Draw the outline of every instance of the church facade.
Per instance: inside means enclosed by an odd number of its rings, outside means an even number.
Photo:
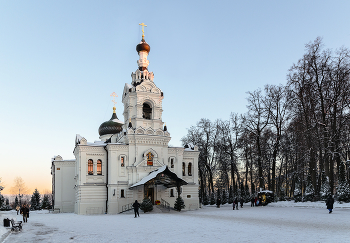
[[[144,34],[141,41],[136,47],[139,57],[137,70],[131,74],[132,80],[131,84],[125,84],[122,97],[124,108],[123,114],[124,122],[118,120],[114,106],[111,119],[101,124],[99,128],[100,141],[90,143],[84,137],[77,135],[75,141],[74,155],[76,159],[70,160],[65,160],[60,156],[55,156],[52,160],[51,172],[52,176],[52,188],[54,209],[63,212],[74,212],[78,214],[113,214],[121,212],[137,199],[140,203],[146,196],[155,204],[162,202],[168,202],[172,208],[178,195],[182,197],[185,203],[185,210],[199,209],[198,184],[198,160],[199,152],[197,147],[192,145],[181,147],[169,147],[170,135],[166,126],[162,119],[162,101],[164,97],[163,92],[155,85],[153,73],[148,71],[149,62],[147,58],[151,48],[144,39]]]

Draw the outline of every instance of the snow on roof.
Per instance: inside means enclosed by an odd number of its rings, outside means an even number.
[[[116,123],[125,124],[123,122],[118,119],[113,119],[112,121]]]
[[[273,193],[273,191],[267,190],[262,190],[259,192],[272,193]]]
[[[142,180],[135,184],[130,187],[130,188],[137,187],[137,186],[145,184],[146,182],[154,178],[160,173],[164,171],[165,171],[165,170],[167,166],[165,165],[163,166],[158,169],[154,170],[155,171],[150,172],[150,174],[142,179]]]
[[[133,86],[131,84],[127,83],[125,84],[128,88],[132,88]]]

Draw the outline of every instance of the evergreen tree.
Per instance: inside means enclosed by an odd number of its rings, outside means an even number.
[[[34,210],[39,210],[41,209],[40,204],[40,194],[38,190],[36,188],[31,198],[31,209]]]
[[[16,195],[15,200],[14,208],[16,208],[18,205],[19,207],[18,197]]]
[[[203,205],[208,205],[209,204],[209,200],[208,196],[206,192],[204,192],[203,199]]]
[[[144,211],[144,213],[149,212],[153,210],[153,206],[151,200],[148,198],[144,198],[140,206],[140,209]]]
[[[180,211],[185,208],[185,205],[183,199],[180,197],[178,197],[175,202],[174,207],[175,210]]]
[[[228,202],[227,193],[225,189],[223,189],[222,194],[222,205],[226,204]]]
[[[305,189],[305,193],[304,197],[305,201],[313,201],[313,200],[315,193],[314,188],[312,184],[311,174],[309,173],[308,173],[306,185]]]
[[[42,209],[48,209],[50,205],[48,195],[44,195],[42,203]]]
[[[0,208],[1,208],[5,200],[5,199],[0,193]]]
[[[214,205],[216,202],[215,201],[215,197],[214,193],[211,193],[210,200],[210,205]]]
[[[339,168],[339,177],[338,181],[337,192],[336,194],[339,201],[343,201],[348,202],[350,201],[350,189],[347,179],[346,181],[345,168],[344,163],[341,162]]]
[[[299,179],[296,179],[294,193],[293,192],[294,201],[296,202],[300,202],[302,200],[302,196],[301,183],[300,184]]]
[[[232,204],[234,199],[233,198],[233,190],[231,185],[229,191],[228,203],[231,204]]]
[[[322,185],[321,183],[320,194],[320,198],[321,200],[325,200],[327,199],[330,194],[331,196],[329,182],[329,178],[325,175],[325,171],[322,171],[321,177],[321,181]]]

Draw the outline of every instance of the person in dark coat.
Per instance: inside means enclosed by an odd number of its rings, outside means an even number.
[[[330,195],[327,200],[326,202],[327,208],[329,211],[329,213],[333,213],[332,212],[334,201],[333,197]]]
[[[216,204],[218,209],[219,208],[220,208],[221,203],[221,199],[219,198],[218,197]]]
[[[135,219],[138,215],[139,218],[139,209],[140,205],[136,199],[134,203],[133,204],[133,206],[135,215]]]
[[[254,207],[255,205],[255,199],[256,198],[252,197],[251,202],[251,207]]]
[[[234,203],[235,204],[237,211],[238,209],[238,199],[236,197]]]
[[[240,200],[240,205],[242,209],[243,207],[243,205],[244,201],[242,197]]]
[[[29,217],[29,207],[28,209],[27,205],[24,204],[20,210],[21,215],[22,213],[23,218],[23,222],[27,222],[27,220]]]

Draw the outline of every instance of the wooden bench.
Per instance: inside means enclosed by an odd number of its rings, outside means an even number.
[[[11,219],[11,224],[12,226],[11,231],[15,231],[17,232],[21,230],[22,230],[22,221],[16,221],[13,219]]]

